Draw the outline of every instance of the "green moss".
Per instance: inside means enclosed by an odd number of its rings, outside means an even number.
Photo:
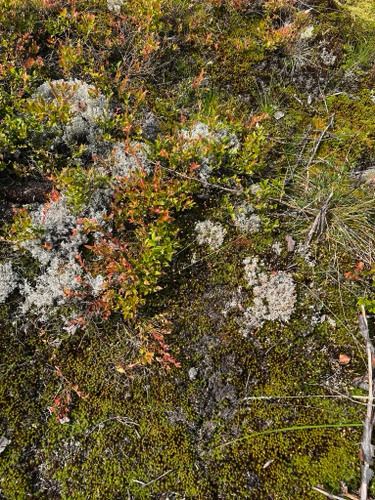
[[[322,483],[329,491],[338,492],[340,479],[355,491],[360,475],[358,452],[360,429],[302,429],[242,439],[252,433],[288,427],[363,421],[363,407],[348,400],[328,397],[350,390],[353,377],[363,374],[362,350],[357,331],[357,297],[372,289],[364,276],[344,276],[358,264],[346,245],[332,243],[324,230],[310,245],[315,268],[286,246],[285,236],[292,236],[297,244],[304,240],[328,190],[346,199],[352,188],[350,175],[364,154],[371,158],[374,135],[372,94],[373,74],[364,72],[373,56],[360,42],[363,37],[372,46],[371,24],[360,27],[355,18],[324,0],[314,9],[311,60],[317,62],[321,45],[327,43],[337,57],[337,67],[301,68],[289,76],[283,50],[267,51],[261,41],[266,29],[262,14],[208,2],[137,1],[123,6],[122,17],[107,13],[106,1],[77,2],[72,10],[59,3],[48,11],[37,2],[26,4],[8,0],[1,3],[2,34],[1,71],[5,83],[1,92],[0,120],[15,123],[12,151],[24,146],[21,102],[46,78],[81,78],[108,95],[114,108],[119,105],[118,116],[104,125],[109,140],[132,140],[139,132],[143,106],[152,108],[162,123],[160,140],[151,148],[163,167],[174,169],[173,177],[197,175],[190,163],[199,156],[193,148],[190,157],[176,139],[176,131],[197,121],[229,127],[243,143],[255,131],[260,140],[256,150],[244,148],[221,164],[225,154],[217,146],[218,165],[209,181],[230,188],[244,187],[241,196],[204,186],[201,179],[185,188],[196,205],[175,219],[180,246],[157,283],[163,289],[146,295],[145,304],[137,309],[133,324],[113,312],[106,323],[95,318],[75,334],[61,333],[61,316],[72,313],[70,307],[58,309],[45,326],[33,317],[16,319],[20,299],[16,291],[0,309],[0,348],[7,356],[0,368],[0,434],[12,439],[0,458],[1,490],[6,499],[46,498],[77,499],[160,498],[250,498],[265,499],[319,498],[311,487]],[[253,292],[246,285],[242,261],[247,257],[260,257],[267,273],[289,272],[296,285],[298,299],[290,323],[268,322],[245,337],[240,333],[243,310],[253,304]],[[137,327],[160,314],[166,314],[173,328],[166,341],[181,367],[166,371],[161,363],[140,364],[131,370],[123,369],[141,355]],[[194,223],[211,217],[228,229],[223,247],[214,252],[195,242]],[[230,213],[241,203],[252,204],[262,219],[262,229],[246,236],[235,229]],[[33,259],[14,252],[11,259],[22,268],[21,277],[33,281],[41,270]],[[86,170],[77,172],[71,162],[64,181],[77,187],[72,196],[78,208],[85,200],[79,196]],[[311,167],[311,190],[306,188],[306,165],[322,132],[334,113],[334,126],[326,133]],[[222,310],[240,286],[243,293],[243,301],[224,315]],[[59,423],[57,398],[66,399],[68,424]],[[34,174],[33,163],[26,154],[18,175]],[[252,116],[268,109],[271,116],[256,127]],[[130,243],[127,211],[123,213],[124,242]],[[297,164],[307,126],[310,134],[301,162]],[[318,84],[324,88],[310,106],[306,103]],[[40,145],[39,166],[52,155]],[[91,193],[97,178],[87,175],[86,193]],[[151,214],[148,200],[140,217],[140,225]],[[340,65],[355,72],[355,79],[346,79]],[[31,62],[24,70],[29,57],[41,57],[43,67]],[[349,365],[339,365],[341,352],[351,357]],[[261,182],[262,191],[249,195],[251,185]],[[139,193],[131,192],[136,207],[141,199],[144,183]],[[286,113],[279,122],[272,116],[276,108]],[[283,245],[280,256],[271,247],[276,240]],[[2,243],[1,256],[9,259],[8,246]],[[62,155],[56,168],[60,169],[70,159]],[[22,34],[26,36],[23,49],[16,44]],[[97,16],[91,30],[87,14]],[[270,77],[282,67],[281,79]],[[31,47],[28,41],[34,39],[40,48]],[[163,196],[159,205],[169,205]],[[303,85],[311,77],[311,88]]]

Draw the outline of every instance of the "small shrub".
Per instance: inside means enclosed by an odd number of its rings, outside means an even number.
[[[100,296],[92,302],[92,309],[108,318],[113,311],[120,311],[126,319],[133,317],[139,306],[143,304],[145,296],[158,290],[157,282],[163,271],[170,261],[178,245],[177,230],[173,225],[172,212],[178,213],[192,206],[192,202],[186,193],[189,183],[176,180],[167,180],[159,167],[151,175],[143,170],[136,171],[116,185],[111,214],[103,219],[114,221],[115,232],[109,232],[95,220],[82,219],[81,224],[87,234],[97,233],[101,235],[94,243],[86,246],[90,251],[85,260],[85,265],[94,276],[100,274],[105,278]]]

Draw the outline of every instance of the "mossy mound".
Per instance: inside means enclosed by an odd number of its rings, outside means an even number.
[[[374,182],[373,139],[374,35],[369,3],[342,6],[331,0],[305,4],[289,1],[180,1],[160,0],[59,2],[0,0],[0,32],[3,40],[0,55],[0,217],[0,297],[4,297],[0,312],[0,437],[8,439],[0,455],[0,497],[7,499],[211,499],[242,498],[276,500],[321,498],[314,485],[339,495],[343,487],[357,491],[361,473],[358,452],[364,416],[364,348],[358,329],[358,298],[373,312]],[[101,112],[91,112],[97,102]]]

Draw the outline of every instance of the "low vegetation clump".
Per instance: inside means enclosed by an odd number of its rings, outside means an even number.
[[[370,333],[373,329],[374,297],[374,166],[373,157],[374,21],[366,2],[360,7],[331,0],[235,0],[231,1],[119,0],[0,0],[0,315],[0,347],[4,355],[0,367],[0,498],[102,499],[235,498],[290,500],[356,495],[361,483],[361,459],[358,454],[367,390],[364,342],[358,327],[358,307],[367,309]]]

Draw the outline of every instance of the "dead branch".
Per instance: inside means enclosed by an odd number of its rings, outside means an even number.
[[[142,481],[141,481],[134,479],[132,481],[141,485],[143,487],[141,488],[147,487],[152,484],[156,482],[171,472],[172,472],[172,469],[170,469],[153,480],[149,481],[150,482],[145,483]]]
[[[158,162],[152,164],[157,165],[161,168],[177,176],[185,179],[194,181],[200,183],[206,188],[211,188],[220,190],[238,195],[242,195],[244,191],[240,189],[234,189],[228,188],[215,184],[210,183],[203,179],[194,178],[178,172],[174,170],[164,166]]]
[[[326,496],[327,498],[337,500],[345,500],[345,498],[343,497],[331,494],[323,489],[318,487],[313,487],[312,489]]]
[[[371,467],[373,464],[373,447],[371,443],[374,420],[373,406],[373,390],[372,367],[372,355],[373,347],[370,340],[367,319],[363,304],[361,307],[361,313],[359,317],[359,330],[366,343],[366,349],[368,360],[368,396],[366,417],[363,428],[363,432],[361,446],[361,452],[363,463],[362,468],[362,474],[360,490],[360,500],[368,500],[368,490],[369,484],[373,475],[373,471]]]

